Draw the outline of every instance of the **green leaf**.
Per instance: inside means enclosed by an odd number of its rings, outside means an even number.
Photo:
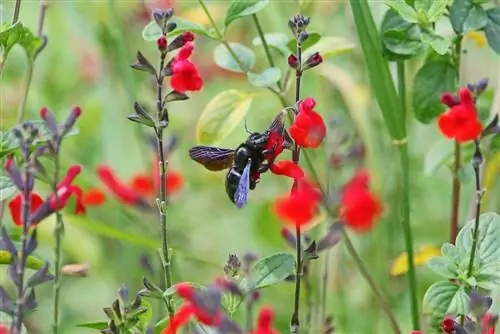
[[[253,51],[249,48],[241,44],[237,43],[230,42],[229,44],[232,49],[244,68],[242,69],[232,56],[225,45],[223,44],[218,45],[215,49],[213,55],[215,63],[220,67],[227,70],[237,72],[246,72],[250,71],[253,67],[255,63],[256,57]]]
[[[278,82],[281,76],[281,69],[274,67],[265,70],[261,73],[257,74],[250,72],[247,73],[248,80],[251,85],[257,87],[266,87],[271,86],[277,82]]]
[[[311,47],[317,43],[321,39],[321,35],[318,33],[309,33],[309,35],[307,39],[302,43],[302,52],[304,52]],[[297,42],[295,38],[289,40],[286,45],[288,49],[292,54],[297,55],[297,48],[296,46]]]
[[[414,5],[415,10],[418,12],[420,11],[427,12],[430,8],[434,0],[415,0],[413,5]]]
[[[392,60],[405,59],[417,54],[423,49],[421,38],[420,28],[417,24],[413,24],[405,21],[396,11],[389,9],[384,16],[381,25],[381,37],[386,57]]]
[[[8,25],[3,25],[0,29],[0,45],[3,50],[3,57],[5,61],[5,59],[14,45],[18,44],[23,47],[27,54],[30,59],[33,59],[36,53],[40,47],[43,43],[42,39],[37,37],[26,27],[22,23],[18,22],[15,24],[10,26]]]
[[[451,41],[450,40],[443,37],[442,36],[431,33],[423,33],[422,36],[422,42],[425,44],[429,45],[437,54],[442,55],[446,54],[448,51],[451,45]]]
[[[475,272],[484,266],[492,263],[496,263],[500,261],[500,216],[495,213],[485,213],[480,216],[478,236],[477,251],[478,256],[473,267]],[[473,242],[473,232],[475,224],[475,218],[466,224],[461,230],[457,236],[456,245],[460,250],[462,254],[470,254]],[[481,263],[476,263],[478,259]]]
[[[475,272],[473,277],[476,278],[477,286],[484,289],[492,290],[500,285],[500,262],[495,262],[490,264],[482,266],[479,270]]]
[[[303,54],[303,59],[306,60],[313,54],[317,52],[321,55],[323,59],[347,52],[352,51],[355,47],[354,43],[350,42],[342,37],[328,36],[322,36],[319,41],[306,50]]]
[[[198,143],[209,144],[213,145],[217,144],[231,133],[236,126],[241,122],[250,108],[253,97],[252,95],[235,90],[228,90],[222,92],[217,95],[207,104],[198,121],[196,129],[196,137]]]
[[[16,194],[18,190],[16,186],[14,185],[9,177],[5,176],[0,176],[0,202],[3,201],[7,200],[12,197]]]
[[[254,14],[260,11],[266,7],[270,2],[269,0],[231,0],[228,8],[226,13],[225,24],[226,29],[234,20],[239,18]]]
[[[212,39],[219,40],[217,35],[216,35],[215,31],[209,31],[203,26],[193,22],[174,16],[168,21],[177,23],[176,29],[175,29],[167,34],[167,37],[175,36],[187,31],[193,32],[193,33],[208,37]],[[147,24],[144,28],[142,32],[142,36],[144,40],[149,41],[155,41],[161,36],[162,30],[154,20]]]
[[[478,30],[482,28],[486,25],[487,21],[487,16],[484,10],[481,6],[474,4],[472,0],[454,0],[451,6],[450,13],[450,19],[453,28],[455,32],[459,35],[463,35],[468,32]]]
[[[466,310],[462,309],[465,296],[468,297],[460,286],[450,282],[449,280],[437,282],[430,286],[424,296],[423,305],[423,312],[430,317],[431,323],[437,323],[439,324],[447,313],[452,313],[457,315],[464,314]]]
[[[284,55],[285,55],[289,52],[287,47],[287,43],[288,43],[290,39],[289,36],[283,33],[279,32],[274,32],[276,33],[270,33],[264,34],[264,38],[269,47],[273,47],[278,50]],[[263,45],[262,40],[259,35],[252,40],[252,44],[255,46],[259,46]]]
[[[453,278],[457,278],[459,273],[458,270],[458,266],[451,260],[446,257],[436,256],[437,257],[430,258],[427,263],[427,266],[439,275],[443,277],[443,278],[447,278],[451,279]]]
[[[392,139],[400,140],[406,137],[405,130],[405,122],[401,118],[400,105],[392,77],[390,72],[388,63],[384,59],[382,53],[382,43],[378,35],[377,28],[373,19],[370,8],[367,0],[350,0],[350,3],[359,39],[359,44],[362,47],[367,67],[369,80],[386,124]]]
[[[140,329],[144,330],[147,329],[148,325],[152,318],[153,314],[153,310],[150,303],[146,300],[145,299],[141,299],[141,307],[145,308],[146,312],[140,314],[139,317],[139,321],[137,325]]]
[[[253,267],[251,273],[251,277],[249,280],[246,276],[240,283],[241,288],[245,291],[262,288],[276,284],[293,274],[294,274],[296,261],[294,255],[287,253],[277,253],[259,260]]]
[[[418,16],[416,11],[409,5],[403,0],[384,0],[385,4],[391,8],[399,14],[405,21],[413,23],[418,23]]]
[[[485,35],[488,41],[489,46],[498,54],[500,54],[500,8],[496,7],[488,10],[487,13],[487,23],[485,29]]]
[[[440,113],[444,111],[444,107],[440,101],[440,95],[447,91],[454,91],[458,81],[458,74],[455,66],[446,58],[431,60],[424,64],[417,73],[414,80],[412,93],[413,107],[416,119],[423,123],[431,123]]]
[[[426,154],[424,158],[424,175],[428,176],[433,174],[436,171],[443,165],[444,165],[449,158],[453,156],[454,148],[453,141],[443,138],[441,138],[434,143]]]
[[[461,255],[459,251],[455,245],[448,243],[446,243],[442,245],[441,250],[441,254],[445,257],[452,261],[456,264],[460,263],[462,259]]]
[[[108,323],[103,321],[97,321],[95,322],[91,322],[87,323],[77,324],[76,326],[80,328],[87,328],[92,329],[103,330],[107,328],[108,327]]]
[[[430,7],[427,12],[427,19],[431,22],[435,22],[446,12],[447,8],[447,7],[451,2],[453,0],[432,0],[431,3]]]
[[[33,256],[28,256],[26,264],[26,267],[30,269],[37,270],[43,267],[44,263],[44,261]],[[4,250],[0,250],[0,265],[6,265],[11,264],[13,260],[12,256],[8,251]]]

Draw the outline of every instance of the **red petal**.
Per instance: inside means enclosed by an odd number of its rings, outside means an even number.
[[[449,113],[444,113],[439,116],[438,121],[438,126],[440,130],[445,137],[450,138],[450,139],[454,137],[455,131],[454,123],[453,121],[448,114]]]
[[[476,119],[475,119],[468,122],[461,128],[457,132],[455,138],[457,142],[462,143],[470,141],[477,139],[480,135],[482,131],[482,124]]]
[[[92,206],[99,206],[103,204],[106,200],[106,197],[104,193],[100,190],[96,188],[90,188],[85,194],[83,198],[83,202],[87,205]]]
[[[151,196],[155,194],[155,187],[153,181],[150,176],[146,175],[147,174],[138,173],[133,176],[131,181],[130,184],[131,189],[144,196]]]
[[[174,170],[170,169],[167,173],[166,178],[166,190],[169,195],[173,194],[177,192],[182,188],[183,182],[183,178],[182,174]]]
[[[474,101],[471,92],[466,88],[464,87],[459,90],[459,96],[461,105],[465,107],[468,111],[473,112],[476,114],[476,109]]]
[[[187,42],[179,51],[176,57],[176,61],[188,59],[191,55],[193,51],[194,47],[194,44],[191,42]]]
[[[275,163],[270,166],[270,169],[274,174],[287,176],[294,179],[300,179],[304,177],[304,173],[300,166],[288,160],[283,160],[285,161],[280,161]]]
[[[171,322],[168,325],[162,332],[162,334],[176,334],[178,329],[188,322],[189,318],[194,314],[194,306],[190,303],[185,303],[177,310],[173,317]]]
[[[67,185],[71,183],[78,174],[82,171],[82,167],[79,165],[73,165],[69,167],[66,175],[64,179],[59,183],[58,187],[62,187],[63,185]]]
[[[116,177],[109,166],[102,165],[97,168],[97,173],[100,179],[111,192],[124,204],[133,205],[143,200],[139,193],[120,182]]]
[[[185,282],[182,282],[177,284],[176,283],[175,287],[177,294],[181,297],[189,301],[193,299],[195,290],[194,291],[194,287],[190,284]]]
[[[22,211],[23,195],[22,193],[15,196],[9,203],[9,209],[13,222],[18,226],[23,226],[22,217]],[[30,212],[32,213],[38,209],[44,202],[44,201],[39,195],[35,193],[30,193]],[[32,222],[32,225],[35,226],[39,222]]]
[[[259,313],[259,314],[257,322],[257,329],[260,330],[268,330],[271,328],[273,320],[274,320],[274,311],[269,307],[262,307]]]

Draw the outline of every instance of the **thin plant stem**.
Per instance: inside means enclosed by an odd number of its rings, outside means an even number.
[[[473,240],[470,258],[468,266],[467,277],[469,277],[472,275],[475,257],[478,246],[479,224],[480,220],[481,202],[483,191],[481,186],[480,169],[481,162],[476,162],[474,158],[473,162],[473,166],[475,177],[475,184],[476,202],[475,223],[474,225]],[[476,139],[475,143],[476,147],[476,153],[474,154],[475,158],[477,156],[481,157],[480,160],[482,160],[479,143]]]
[[[454,147],[454,163],[452,172],[453,174],[452,199],[452,208],[450,224],[450,243],[454,244],[458,234],[459,226],[459,217],[460,195],[461,185],[459,177],[459,173],[461,166],[461,148],[459,143],[455,140]]]
[[[12,25],[13,25],[18,21],[19,17],[21,4],[21,0],[15,0],[14,11],[12,21]]]
[[[23,120],[26,109],[27,101],[29,93],[33,75],[35,58],[29,58],[28,61],[28,65],[24,80],[23,94],[18,108],[16,120],[16,124],[19,124]],[[37,36],[42,37],[45,18],[45,13],[47,8],[47,4],[46,0],[41,0],[40,5],[38,21],[38,25]],[[16,0],[16,7],[19,2],[19,7],[21,0]]]
[[[307,329],[307,333],[311,332],[311,328],[313,321],[313,309],[314,305],[312,297],[311,274],[311,261],[305,261],[303,268],[303,276],[304,292],[306,303],[306,315],[305,328]]]
[[[323,272],[321,280],[321,297],[319,314],[319,318],[322,324],[325,322],[326,318],[326,314],[327,300],[326,298],[328,291],[329,265],[329,262],[330,250],[326,250],[324,255],[323,268]]]
[[[165,157],[163,143],[163,134],[164,126],[161,122],[163,111],[163,81],[164,77],[162,73],[165,65],[166,52],[161,54],[159,71],[157,77],[157,102],[156,100],[157,109],[158,125],[156,129],[158,153],[159,157],[159,170],[160,186],[158,206],[161,226],[161,252],[160,254],[166,288],[170,288],[172,285],[171,262],[169,253],[168,240],[167,220],[166,215],[166,173],[167,163]],[[167,296],[166,303],[170,319],[172,320],[174,313],[173,301],[171,296]],[[167,113],[166,121],[168,122],[168,115]]]
[[[407,255],[408,269],[408,282],[410,293],[411,315],[414,330],[420,330],[420,318],[418,302],[418,295],[414,259],[413,240],[412,231],[410,223],[410,196],[409,173],[409,160],[407,138],[403,138],[402,142],[398,142],[398,150],[400,155],[402,186],[402,192],[401,221],[403,230],[405,246]],[[406,134],[406,88],[405,61],[398,61],[397,66],[398,88],[403,126]]]
[[[58,334],[60,331],[60,297],[61,279],[62,275],[61,270],[61,258],[62,256],[61,247],[64,231],[64,224],[61,212],[58,209],[55,213],[56,217],[56,224],[54,230],[54,237],[55,241],[54,248],[54,255],[55,277],[53,287],[53,322],[52,326],[54,334]],[[59,151],[55,153],[53,191],[55,197],[56,207],[58,207],[58,200],[59,202],[57,185],[59,181],[60,165],[60,157],[59,155],[60,141],[57,146]]]
[[[28,168],[26,168],[25,175],[25,186],[23,192],[22,214],[23,230],[21,237],[21,248],[18,254],[16,266],[17,275],[19,280],[18,282],[17,301],[14,323],[13,324],[13,334],[21,334],[23,313],[25,292],[24,287],[24,277],[26,261],[27,256],[24,254],[26,253],[27,241],[30,225],[30,195],[31,191],[27,185],[32,176]]]

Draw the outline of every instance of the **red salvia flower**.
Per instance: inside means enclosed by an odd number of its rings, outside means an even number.
[[[300,179],[295,181],[294,185],[290,193],[286,196],[278,198],[275,203],[275,210],[279,218],[288,224],[291,224],[295,226],[302,226],[307,224],[313,219],[317,212],[317,205],[321,198],[319,191],[310,183],[304,179]]]
[[[299,104],[299,112],[289,130],[291,136],[299,146],[307,148],[317,148],[321,143],[326,135],[326,126],[321,116],[316,112],[313,109],[316,103],[314,99],[310,98],[307,98]]]
[[[104,193],[100,190],[96,188],[92,188],[85,192],[83,198],[83,203],[87,205],[95,206],[99,206],[103,204],[106,200],[106,197]]]
[[[477,139],[481,135],[482,127],[478,117],[475,105],[471,92],[466,88],[461,88],[459,91],[459,104],[452,105],[452,104],[454,101],[450,98],[449,94],[444,93],[441,99],[443,103],[451,106],[450,109],[440,115],[438,119],[438,127],[445,137],[456,140],[457,142],[462,143]]]
[[[294,179],[301,179],[304,177],[304,173],[300,166],[291,161],[287,160],[283,160],[285,161],[280,161],[272,164],[270,167],[271,172],[278,175],[282,175],[287,176]]]
[[[449,318],[446,318],[442,321],[441,326],[441,327],[444,333],[453,333],[455,330],[455,322],[453,319]]]
[[[266,150],[270,150],[270,153],[266,154],[265,157],[268,161],[273,161],[278,155],[282,153],[284,149],[283,145],[284,143],[284,139],[282,135],[281,135],[276,131],[272,131],[269,136],[268,140],[264,148]]]
[[[18,226],[23,226],[22,217],[23,196],[22,192],[13,198],[9,203],[9,209],[13,222]],[[30,209],[31,213],[35,212],[39,207],[41,207],[44,201],[39,195],[35,193],[30,193]],[[39,222],[31,222],[32,226],[36,226]]]
[[[279,333],[273,326],[274,315],[274,311],[269,307],[262,307],[259,313],[259,315],[257,321],[257,325],[255,329],[250,333],[253,334],[279,334]]]
[[[188,58],[191,56],[194,46],[192,42],[187,42],[179,51],[171,65],[172,75],[170,79],[170,86],[175,90],[179,92],[192,91],[200,91],[203,85],[203,81],[196,67]]]
[[[487,313],[483,316],[482,323],[483,334],[495,334],[495,328],[496,328],[495,324],[497,320],[495,316],[494,315],[490,313]]]
[[[6,325],[0,324],[0,334],[9,334],[9,329]]]
[[[368,182],[369,184],[369,178],[368,174],[365,170],[361,169],[356,174],[350,182],[344,186],[340,201],[340,213],[343,219],[342,220],[347,226],[359,232],[363,232],[369,230],[373,225],[376,219],[382,213],[382,206],[380,201],[377,196],[370,192]]]

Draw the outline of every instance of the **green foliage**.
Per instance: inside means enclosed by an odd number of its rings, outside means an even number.
[[[467,313],[467,307],[469,298],[464,288],[447,280],[437,282],[431,285],[424,296],[423,309],[424,314],[428,315],[430,319],[430,322],[437,330],[440,323],[446,314],[449,313],[460,315]]]
[[[353,43],[343,38],[334,36],[322,36],[318,42],[313,45],[303,52],[303,59],[306,59],[314,53],[318,52],[322,57],[324,59],[343,53],[347,52],[352,51],[355,46]]]
[[[473,31],[481,29],[486,25],[487,21],[487,17],[486,13],[483,8],[479,5],[475,4],[473,0],[454,0],[451,6],[450,13],[450,20],[453,28],[455,32],[459,35],[463,35],[470,31]]]
[[[449,50],[451,45],[451,41],[439,35],[432,33],[427,33],[423,32],[421,36],[422,36],[421,41],[425,44],[429,45],[437,54],[441,55],[445,55]]]
[[[103,330],[107,328],[108,324],[109,323],[101,321],[97,321],[95,322],[91,322],[79,324],[77,324],[77,327],[84,328],[94,329],[99,330]]]
[[[9,199],[14,196],[17,192],[17,188],[12,182],[10,178],[6,176],[0,176],[0,198],[3,202]]]
[[[429,59],[420,69],[416,75],[414,81],[412,94],[413,108],[416,119],[423,123],[431,123],[440,113],[444,111],[444,107],[440,101],[440,95],[447,91],[455,91],[458,83],[458,73],[455,65],[447,58]]]
[[[302,43],[302,49],[303,53],[305,51],[317,43],[318,43],[322,36],[318,33],[309,33],[309,35],[307,39]],[[291,53],[296,55],[297,53],[297,42],[295,38],[292,38],[292,39],[288,41],[286,45],[288,49]]]
[[[43,267],[44,263],[45,264],[43,260],[31,255],[27,257],[26,268],[37,270]],[[5,250],[0,250],[0,265],[7,265],[12,263],[13,259],[12,255],[7,251]]]
[[[232,50],[241,62],[243,67],[242,69],[238,63],[237,63],[226,46],[223,44],[218,45],[214,50],[213,57],[216,64],[220,67],[227,70],[235,72],[246,72],[251,70],[254,66],[256,59],[255,53],[249,48],[241,44],[232,42],[228,44]]]
[[[199,118],[196,128],[196,138],[198,143],[214,145],[219,143],[232,132],[232,131],[243,119],[249,110],[253,99],[253,95],[235,90],[227,90],[216,95],[206,106]]]
[[[168,21],[171,22],[175,22],[177,25],[175,29],[167,34],[167,37],[175,36],[188,31],[217,40],[218,38],[214,31],[205,29],[203,26],[175,16]],[[149,41],[155,41],[159,38],[162,33],[161,29],[156,22],[157,21],[151,20],[144,28],[142,32],[142,36],[144,40]]]
[[[294,274],[296,262],[294,255],[287,253],[276,253],[260,260],[254,265],[251,271],[251,280],[245,277],[240,283],[241,288],[245,291],[249,291],[266,287],[282,282],[286,278]]]
[[[440,140],[437,140],[431,147],[426,154],[424,158],[424,174],[427,176],[431,175],[447,162],[453,155],[454,146],[453,141],[449,140],[445,138],[440,138]]]
[[[267,87],[271,86],[280,80],[281,76],[281,69],[274,67],[266,69],[262,72],[257,74],[250,72],[247,73],[248,80],[251,85],[257,87]]]
[[[290,41],[290,37],[286,34],[281,32],[276,32],[274,33],[268,33],[264,34],[264,38],[268,46],[273,48],[279,51],[282,55],[286,55],[289,51],[286,44]],[[252,44],[255,46],[263,46],[262,40],[259,35],[252,40]]]
[[[487,10],[487,23],[485,27],[485,34],[487,38],[489,46],[498,54],[500,54],[500,8],[498,7]]]
[[[403,0],[384,0],[385,4],[387,5],[401,16],[404,20],[408,22],[415,23],[419,22],[418,16],[416,10],[415,12],[414,8],[409,5]]]
[[[381,37],[386,57],[392,60],[405,59],[415,55],[423,49],[420,30],[417,24],[412,23],[405,21],[395,10],[389,9],[384,16],[381,25]]]
[[[243,0],[245,1],[237,0],[231,0],[228,8],[226,13],[225,24],[226,28],[234,21],[240,18],[254,14],[255,14],[264,9],[270,2],[269,0]]]
[[[42,39],[37,37],[26,27],[22,23],[18,22],[13,25],[4,24],[0,29],[0,45],[2,47],[4,62],[14,45],[18,44],[24,49],[27,54],[30,62],[32,61],[36,55],[37,51],[41,47],[43,43]]]

